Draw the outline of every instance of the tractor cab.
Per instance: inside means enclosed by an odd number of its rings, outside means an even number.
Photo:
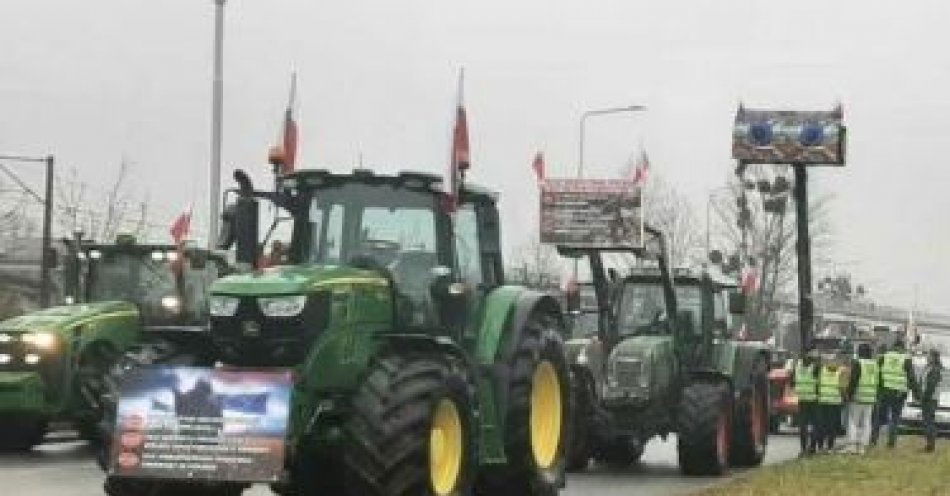
[[[279,177],[277,192],[256,192],[242,174],[236,200],[226,206],[222,248],[235,243],[239,261],[256,267],[252,274],[225,279],[214,286],[212,301],[212,331],[225,354],[242,363],[248,360],[271,364],[297,363],[306,356],[312,343],[337,315],[344,292],[359,295],[365,318],[392,333],[409,332],[460,338],[469,330],[465,327],[483,294],[503,283],[498,220],[494,193],[469,185],[460,189],[457,208],[450,207],[439,176],[404,172],[394,176],[377,175],[365,169],[348,174],[337,174],[322,170],[305,170]],[[290,233],[285,263],[261,268],[261,248],[272,244],[271,234],[280,231]],[[264,198],[278,214],[258,238],[259,201]],[[267,299],[244,292],[250,281],[267,285],[253,285],[257,293],[266,287]]]
[[[215,279],[227,273],[227,265],[222,257],[197,248],[180,249],[170,245],[142,244],[127,236],[119,236],[114,244],[98,244],[82,242],[71,242],[70,258],[65,265],[68,273],[66,295],[67,303],[86,304],[115,301],[122,301],[134,304],[140,313],[143,325],[147,327],[178,326],[203,326],[208,320],[208,288]]]

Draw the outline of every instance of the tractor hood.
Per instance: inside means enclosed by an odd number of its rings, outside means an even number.
[[[387,286],[388,280],[376,271],[343,266],[327,265],[303,265],[299,266],[281,266],[225,277],[215,282],[210,289],[213,294],[241,296],[242,295],[268,295],[305,294],[339,285],[350,285],[357,284]]]
[[[81,323],[106,315],[115,314],[138,313],[135,305],[127,302],[115,301],[113,302],[103,302],[69,305],[53,307],[13,318],[0,322],[0,332],[60,331],[66,331]]]

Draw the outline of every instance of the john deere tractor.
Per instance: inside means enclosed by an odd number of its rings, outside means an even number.
[[[245,174],[237,172],[237,200],[226,208],[222,239],[225,245],[235,244],[238,262],[253,265],[262,259],[258,225],[260,202],[277,209],[277,225],[260,232],[293,232],[285,258],[285,264],[223,278],[211,287],[211,331],[217,356],[203,364],[184,349],[168,353],[144,353],[128,361],[123,369],[170,363],[225,368],[231,372],[271,367],[293,370],[295,381],[292,390],[284,478],[271,487],[283,495],[424,496],[472,495],[553,495],[562,487],[570,419],[569,374],[563,351],[561,309],[552,296],[504,283],[496,195],[486,190],[467,184],[455,195],[458,205],[453,209],[439,177],[416,172],[385,176],[361,169],[345,175],[316,169],[277,176],[275,191],[256,191]],[[168,494],[238,494],[248,484],[226,480],[211,482],[123,477],[112,470],[105,486],[111,495]]]
[[[732,465],[758,465],[762,460],[766,449],[768,428],[768,349],[762,344],[731,339],[732,319],[742,311],[742,297],[729,282],[716,279],[709,274],[678,271],[673,275],[667,266],[663,235],[648,228],[653,247],[638,254],[658,261],[656,268],[640,269],[608,282],[599,250],[589,250],[584,253],[590,261],[597,303],[598,325],[585,336],[567,342],[573,379],[573,391],[577,413],[569,461],[571,470],[585,469],[592,458],[614,468],[625,468],[639,459],[649,438],[677,434],[680,467],[685,474],[720,475]]]
[[[138,244],[131,238],[123,236],[114,244],[90,244],[70,241],[70,253],[63,266],[67,304],[46,309],[0,322],[0,447],[7,449],[28,449],[41,441],[48,426],[65,421],[74,424],[84,438],[95,438],[103,407],[104,380],[108,370],[124,350],[149,337],[181,335],[190,340],[199,337],[202,324],[207,322],[207,287],[217,276],[219,266],[210,262],[206,251],[189,249],[182,252],[171,246]]]

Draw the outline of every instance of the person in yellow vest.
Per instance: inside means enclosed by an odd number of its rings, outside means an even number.
[[[849,400],[848,407],[848,444],[853,453],[864,454],[870,443],[872,427],[874,422],[873,417],[878,397],[878,392],[880,385],[880,367],[877,361],[872,356],[872,349],[870,344],[864,343],[858,346],[858,358],[852,361],[851,370],[846,396]]]
[[[817,447],[818,391],[818,383],[820,364],[816,353],[812,351],[795,361],[792,377],[793,385],[798,401],[798,422],[801,452],[801,457],[814,453]]]
[[[817,446],[819,450],[825,450],[830,451],[834,449],[835,441],[841,427],[841,422],[843,399],[842,375],[843,369],[836,361],[834,355],[830,354],[823,357],[818,380],[818,409],[819,413]]]
[[[878,406],[880,411],[878,418],[879,425],[887,425],[888,431],[887,446],[892,449],[896,443],[898,427],[908,391],[918,392],[917,380],[910,355],[906,352],[904,342],[898,338],[891,350],[884,353],[879,359],[881,378],[881,386]],[[877,441],[877,428],[872,434],[870,445],[874,446]]]

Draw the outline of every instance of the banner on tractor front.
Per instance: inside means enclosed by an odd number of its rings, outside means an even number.
[[[753,110],[740,107],[737,113],[733,134],[733,158],[743,162],[763,164],[845,165],[845,138],[846,132],[840,107],[830,111],[789,111]]]
[[[540,234],[541,242],[574,249],[602,249],[621,250],[643,248],[643,213],[641,188],[632,180],[564,179],[549,179],[541,182]]]
[[[111,452],[111,475],[128,477],[247,482],[277,482],[284,468],[285,446],[292,382],[290,370],[237,370],[185,367],[150,367],[131,371],[123,379],[117,409],[117,418]]]

